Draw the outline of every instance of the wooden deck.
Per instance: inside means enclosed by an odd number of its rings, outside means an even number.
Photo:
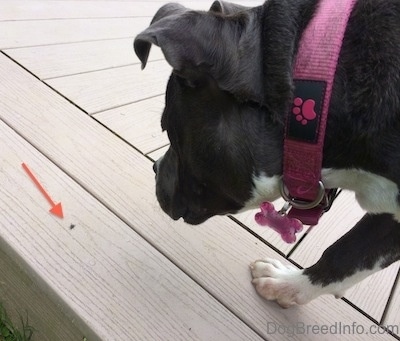
[[[159,124],[166,81],[171,70],[157,49],[153,48],[147,68],[142,72],[132,47],[133,37],[145,28],[162,2],[117,1],[3,0],[0,4],[0,211],[0,299],[12,313],[28,311],[30,322],[36,329],[35,340],[136,340],[288,340],[400,340],[400,291],[398,263],[364,281],[348,292],[344,300],[324,296],[307,305],[284,310],[272,302],[263,301],[254,291],[248,266],[255,259],[273,257],[305,267],[314,263],[326,247],[348,230],[363,213],[350,193],[343,193],[329,214],[295,245],[285,245],[274,232],[253,223],[254,211],[233,217],[216,217],[199,226],[189,226],[180,221],[174,222],[161,212],[155,197],[152,161],[164,152],[168,141]],[[61,201],[64,209],[64,220],[49,214],[49,204],[22,169],[21,162],[27,163],[55,202]],[[184,2],[191,8],[208,9],[210,1]],[[386,333],[377,326],[388,326],[397,336]],[[249,4],[258,4],[262,1],[240,1]],[[290,334],[297,325],[297,333]],[[301,332],[308,326],[308,333]]]

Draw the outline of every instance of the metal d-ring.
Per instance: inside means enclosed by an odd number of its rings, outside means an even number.
[[[284,200],[289,203],[292,207],[299,209],[305,210],[307,209],[311,209],[317,206],[321,203],[324,198],[325,194],[325,189],[323,184],[322,181],[319,181],[319,188],[317,196],[315,200],[311,202],[300,200],[290,197],[290,196],[286,187],[284,184],[283,179],[281,179],[280,184],[280,193]]]

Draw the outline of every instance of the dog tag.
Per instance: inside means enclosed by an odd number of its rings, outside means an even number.
[[[303,225],[301,221],[295,218],[288,217],[286,213],[290,208],[290,203],[286,202],[282,209],[280,211],[276,211],[273,204],[269,202],[263,202],[260,206],[261,211],[255,214],[255,218],[256,222],[260,225],[264,226],[268,226],[280,234],[283,240],[288,243],[294,243],[296,240],[296,233],[302,231]]]

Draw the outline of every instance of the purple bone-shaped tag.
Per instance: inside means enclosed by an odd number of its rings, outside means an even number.
[[[300,220],[295,218],[291,218],[286,215],[276,211],[273,204],[269,202],[263,202],[260,206],[261,212],[259,212],[255,215],[255,219],[258,224],[263,226],[267,225],[280,234],[283,240],[288,243],[292,243],[296,241],[296,237],[295,233],[302,231],[303,225]]]

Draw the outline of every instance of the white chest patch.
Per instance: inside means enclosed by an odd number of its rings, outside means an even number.
[[[272,201],[277,200],[280,196],[279,186],[280,176],[267,177],[264,173],[259,176],[254,176],[253,179],[254,188],[253,186],[252,196],[248,202],[246,202],[244,206],[240,211],[244,211],[258,208],[262,202],[267,201]]]
[[[339,188],[354,191],[357,200],[361,207],[368,212],[373,213],[392,213],[400,223],[400,208],[398,200],[399,190],[398,186],[393,182],[381,176],[361,170],[353,169],[322,169],[322,180],[326,188]],[[257,208],[263,201],[274,201],[280,197],[279,186],[280,176],[267,177],[264,173],[261,175],[253,178],[254,187],[251,199],[245,205],[241,211]]]

